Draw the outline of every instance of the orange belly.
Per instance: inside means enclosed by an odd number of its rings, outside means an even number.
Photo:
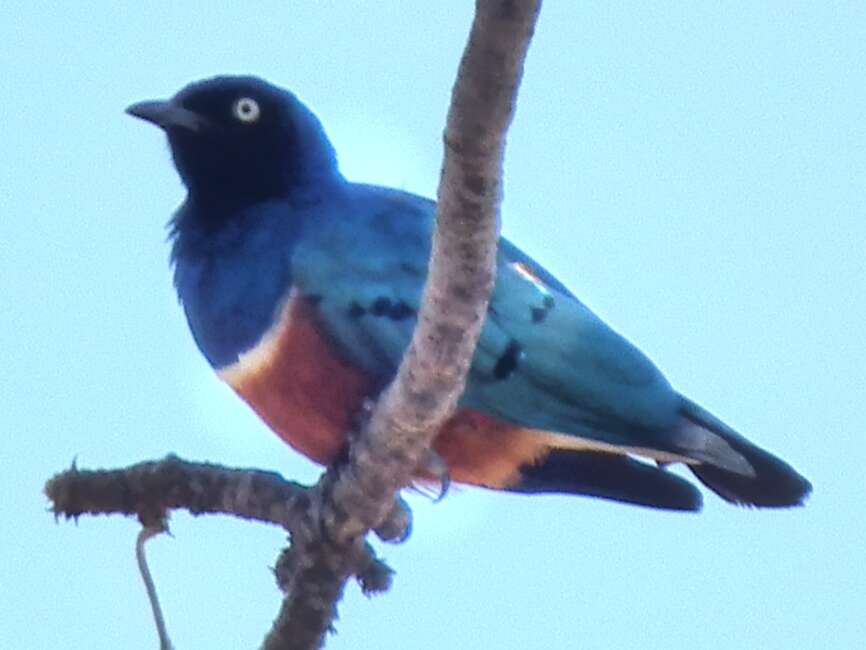
[[[278,322],[254,349],[242,355],[238,362],[219,371],[220,375],[284,441],[301,453],[319,463],[330,463],[346,444],[346,435],[364,400],[378,388],[364,373],[335,355],[330,345],[315,328],[315,307],[305,298],[290,297],[282,311]],[[453,481],[491,487],[506,487],[518,479],[520,466],[537,462],[550,450],[542,432],[504,423],[476,411],[461,410],[448,421],[434,442],[434,447],[446,463]]]

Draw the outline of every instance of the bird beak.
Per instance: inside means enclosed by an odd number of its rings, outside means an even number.
[[[199,132],[208,126],[208,121],[196,112],[186,109],[170,100],[156,100],[136,103],[126,108],[126,113],[154,124],[164,130],[174,127],[179,127],[194,132]]]

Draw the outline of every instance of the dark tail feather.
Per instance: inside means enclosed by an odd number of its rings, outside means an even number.
[[[754,475],[749,476],[723,469],[708,463],[688,466],[702,483],[729,502],[760,507],[784,507],[801,505],[812,489],[811,483],[785,462],[750,442],[691,400],[683,397],[682,415],[691,422],[719,436],[732,448],[744,457],[754,470]]]
[[[555,449],[538,465],[522,467],[520,482],[508,488],[511,491],[527,493],[565,493],[578,494],[662,509],[693,511],[700,510],[702,503],[701,493],[687,481],[660,468],[640,462],[628,457],[602,452]]]

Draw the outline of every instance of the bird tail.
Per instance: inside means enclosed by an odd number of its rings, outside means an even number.
[[[682,400],[681,414],[693,431],[697,428],[705,442],[703,455],[689,454],[702,462],[695,464],[689,464],[689,468],[702,483],[727,501],[738,504],[760,507],[784,507],[801,505],[812,489],[810,482],[782,460],[753,444],[707,411],[684,396]]]
[[[702,503],[701,492],[689,482],[659,467],[635,460],[627,456],[597,451],[587,451],[564,449],[552,449],[548,455],[537,464],[523,466],[518,481],[506,488],[510,491],[525,493],[563,493],[583,495],[648,507],[670,510],[695,511],[700,510]]]

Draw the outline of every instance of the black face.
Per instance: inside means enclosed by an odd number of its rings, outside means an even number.
[[[293,128],[287,98],[273,88],[252,80],[233,79],[209,81],[189,86],[176,95],[171,102],[203,118],[200,129],[169,125],[166,129],[176,166],[191,191],[207,196],[232,197],[242,202],[260,200],[279,195],[286,183],[294,147]]]
[[[166,131],[178,172],[194,198],[228,208],[283,196],[319,171],[336,170],[330,146],[317,120],[293,95],[254,77],[219,77],[189,85],[167,102],[145,102],[131,106],[128,110],[131,114],[154,123]]]

